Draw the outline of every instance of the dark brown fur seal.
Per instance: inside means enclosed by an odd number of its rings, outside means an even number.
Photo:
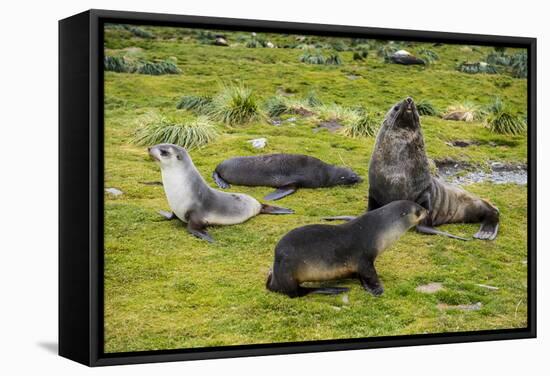
[[[266,284],[268,290],[285,294],[291,297],[298,297],[313,293],[334,294],[344,292],[348,288],[316,288],[299,286],[303,282],[332,280],[357,276],[364,289],[375,295],[383,294],[383,289],[374,266],[375,259],[383,250],[389,247],[408,230],[417,224],[427,215],[427,211],[419,205],[410,201],[395,201],[383,207],[366,213],[359,217],[338,226],[317,224],[300,227],[291,231],[280,240],[276,246],[274,263]]]
[[[499,224],[499,210],[487,201],[479,198],[460,188],[447,184],[438,178],[431,175],[425,150],[419,115],[413,100],[409,97],[391,108],[388,113],[379,132],[370,162],[369,173],[369,187],[368,210],[372,210],[397,200],[411,200],[423,206],[429,211],[429,215],[417,228],[420,232],[433,233],[438,231],[431,227],[449,223],[468,223],[481,222],[481,229],[473,236],[478,239],[493,240],[497,235]]]
[[[270,154],[258,156],[237,157],[225,160],[218,165],[213,174],[213,178],[219,187],[228,188],[230,184],[249,186],[265,186],[277,188],[277,190],[263,198],[267,200],[277,200],[291,194],[301,187],[306,188],[312,188],[329,187],[337,185],[348,185],[360,182],[361,178],[350,169],[331,165],[311,156],[295,154]]]

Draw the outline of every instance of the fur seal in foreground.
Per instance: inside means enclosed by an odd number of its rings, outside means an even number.
[[[350,221],[340,225],[328,225],[316,224],[296,228],[285,235],[276,245],[274,263],[267,280],[266,286],[268,290],[285,294],[291,297],[298,297],[313,293],[335,294],[347,291],[347,288],[316,288],[299,286],[303,282],[333,280],[355,276],[359,278],[363,288],[374,295],[383,294],[383,289],[374,266],[375,259],[384,250],[389,247],[408,230],[419,223],[427,214],[426,210],[414,202],[401,200],[393,202],[376,210],[370,211]]]
[[[277,188],[276,191],[263,198],[266,200],[277,200],[293,193],[300,187],[309,188],[331,187],[337,185],[348,185],[357,183],[363,180],[357,174],[347,168],[330,165],[314,157],[296,154],[270,154],[258,156],[237,157],[225,160],[218,165],[213,174],[213,178],[220,188],[227,188],[232,184],[248,186],[265,186]]]
[[[413,99],[409,97],[395,105],[389,110],[378,134],[369,167],[369,181],[368,210],[373,210],[396,200],[412,200],[428,210],[429,214],[417,229],[420,232],[431,234],[437,233],[447,235],[431,227],[449,223],[470,223],[481,222],[480,230],[474,235],[475,239],[492,240],[497,236],[499,224],[499,210],[487,201],[479,198],[460,188],[448,184],[437,177],[431,175],[424,144],[419,115]]]
[[[292,214],[293,210],[262,204],[250,196],[244,194],[223,192],[210,188],[204,180],[194,165],[188,153],[184,148],[171,144],[159,144],[148,149],[149,153],[159,164],[161,168],[162,180],[166,196],[172,213],[164,212],[159,213],[169,219],[178,218],[182,221],[187,223],[187,230],[196,237],[212,242],[213,240],[204,228],[210,225],[229,225],[241,223],[259,214]]]

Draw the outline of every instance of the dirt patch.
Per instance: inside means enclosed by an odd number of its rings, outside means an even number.
[[[464,147],[475,146],[481,144],[477,141],[463,140],[452,140],[454,141],[446,142],[447,145],[455,147]]]
[[[337,120],[333,119],[332,120],[324,121],[320,122],[317,127],[313,129],[313,132],[317,132],[321,130],[322,129],[327,129],[329,132],[334,133],[343,128],[343,125],[338,122]]]
[[[434,282],[419,286],[414,289],[418,292],[429,294],[433,294],[443,289],[443,287],[442,283],[437,282]]]

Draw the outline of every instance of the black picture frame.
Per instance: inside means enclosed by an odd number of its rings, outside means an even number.
[[[436,32],[252,20],[99,10],[90,10],[59,21],[59,355],[90,366],[233,357],[422,345],[528,338],[536,337],[536,47],[536,39],[532,38]],[[528,52],[528,248],[528,323],[527,328],[438,334],[415,335],[271,344],[107,354],[103,352],[103,68],[103,26],[104,22],[191,27],[230,30],[276,32],[383,39],[516,47],[526,48]]]

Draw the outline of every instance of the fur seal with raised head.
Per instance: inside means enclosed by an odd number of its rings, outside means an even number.
[[[172,212],[158,212],[168,219],[178,218],[182,221],[187,223],[187,230],[196,237],[212,242],[213,240],[204,228],[210,225],[229,225],[241,223],[259,214],[292,214],[293,210],[262,204],[250,196],[239,193],[228,193],[215,190],[208,186],[194,165],[189,155],[185,149],[179,146],[171,144],[159,144],[148,149],[149,153],[160,165],[165,194]]]
[[[460,188],[446,183],[431,174],[425,149],[419,114],[412,98],[409,97],[395,105],[389,110],[378,134],[369,167],[369,181],[368,210],[373,210],[396,200],[408,200],[416,202],[428,210],[429,214],[417,229],[420,232],[431,234],[437,233],[448,235],[431,227],[449,223],[470,223],[481,222],[480,230],[474,235],[475,239],[492,240],[497,236],[499,224],[499,210],[487,201],[479,198]]]
[[[426,210],[414,202],[401,200],[393,202],[378,209],[370,211],[350,221],[340,225],[329,225],[319,224],[303,226],[290,231],[279,241],[275,249],[275,259],[266,284],[268,290],[285,294],[291,297],[298,297],[312,293],[335,294],[347,291],[347,288],[327,287],[323,288],[305,287],[299,285],[304,282],[314,282],[354,277],[358,277],[364,289],[376,296],[383,293],[383,288],[376,271],[374,264],[376,257],[395,242],[408,230],[419,223],[427,214]]]
[[[220,163],[216,168],[212,177],[220,188],[228,188],[231,184],[249,186],[265,186],[277,188],[276,191],[263,198],[267,200],[277,200],[293,193],[299,188],[316,188],[355,184],[363,180],[351,169],[330,165],[314,157],[297,154],[269,154],[269,155],[238,157],[228,159]]]

